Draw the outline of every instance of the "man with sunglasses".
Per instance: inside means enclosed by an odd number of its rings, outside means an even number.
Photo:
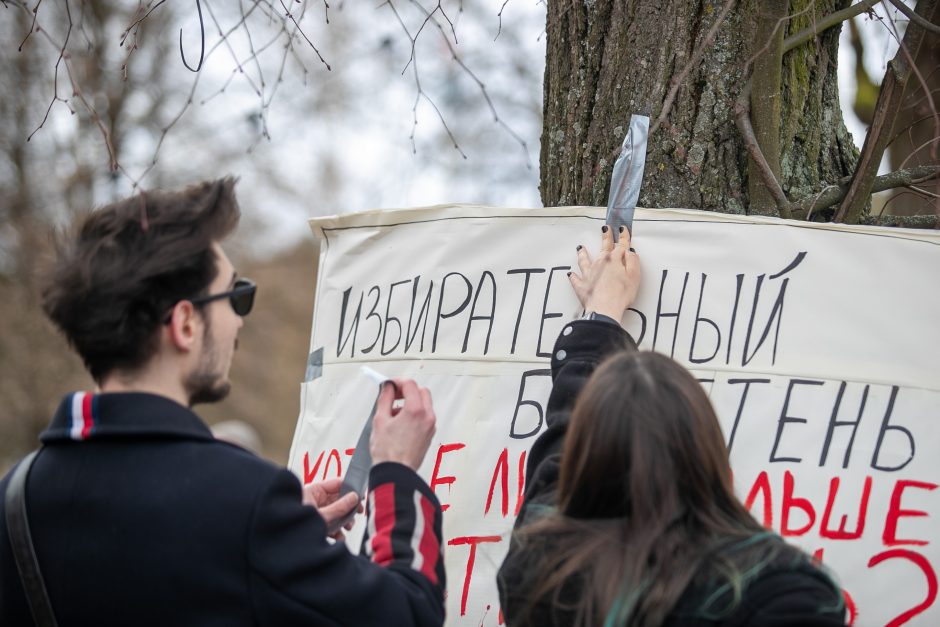
[[[0,485],[0,625],[440,625],[444,619],[440,505],[427,484],[416,474],[433,436],[435,418],[429,392],[406,379],[384,387],[378,401],[373,428],[368,529],[361,557],[327,539],[328,530],[360,505],[355,493],[339,499],[339,479],[303,488],[292,474],[216,438],[190,407],[223,399],[230,390],[229,371],[243,319],[252,309],[256,284],[238,275],[219,243],[235,229],[239,216],[232,179],[222,179],[175,192],[150,192],[99,209],[79,222],[76,234],[62,243],[43,295],[43,308],[81,357],[98,386],[97,391],[67,394],[41,438],[43,446],[18,464]]]

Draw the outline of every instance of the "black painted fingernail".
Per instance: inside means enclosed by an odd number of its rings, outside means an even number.
[[[629,251],[631,252],[634,252],[635,254],[636,250],[635,249],[631,247],[630,249],[629,247]]]
[[[602,233],[605,233],[605,235],[608,231],[608,227],[609,226],[606,225],[602,226]]]
[[[572,274],[572,273],[570,270],[568,273],[567,271],[567,275],[569,278]]]
[[[621,233],[624,233],[625,230],[625,226],[621,225],[619,228],[619,232]]]
[[[580,251],[582,248],[582,244],[581,246],[580,244],[576,246],[576,251]]]

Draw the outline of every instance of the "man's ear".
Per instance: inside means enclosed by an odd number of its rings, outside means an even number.
[[[170,312],[170,322],[165,325],[169,343],[179,351],[188,353],[193,349],[202,336],[204,323],[200,312],[190,301],[182,300],[177,303]]]

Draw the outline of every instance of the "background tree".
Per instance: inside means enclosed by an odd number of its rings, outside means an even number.
[[[109,164],[123,159],[131,133],[153,131],[153,111],[161,106],[165,93],[152,90],[146,98],[140,98],[151,86],[166,81],[166,45],[155,37],[133,60],[135,71],[124,77],[119,68],[127,62],[128,50],[107,43],[116,42],[135,12],[108,2],[89,2],[73,8],[67,3],[47,8],[53,29],[36,31],[35,13],[7,5],[0,23],[4,60],[0,65],[0,84],[6,96],[0,100],[0,254],[0,315],[4,325],[0,338],[0,396],[10,409],[0,417],[0,429],[5,435],[0,451],[0,468],[4,449],[20,452],[34,447],[36,433],[48,423],[54,401],[47,390],[52,385],[87,385],[80,361],[70,353],[39,310],[37,271],[42,253],[48,249],[49,226],[69,219],[72,207],[91,208],[97,190],[117,184]],[[168,27],[165,16],[156,15],[146,28],[156,33]],[[65,119],[54,114],[56,106],[69,112]],[[134,39],[142,43],[148,33],[140,29]]]
[[[892,184],[892,178],[875,181],[870,155],[856,177],[859,152],[843,125],[837,86],[836,62],[840,25],[846,19],[872,7],[876,2],[849,3],[845,0],[727,1],[720,5],[709,0],[663,3],[640,0],[601,0],[591,3],[549,3],[541,166],[541,196],[545,205],[606,204],[611,169],[631,112],[651,114],[651,129],[640,205],[655,207],[693,207],[715,211],[858,221],[865,218],[859,210],[874,189]],[[926,33],[939,30],[936,1],[920,0],[915,11],[921,22],[908,25],[900,51],[887,72],[899,91],[919,92],[923,118],[938,119],[936,109],[912,76],[907,57],[917,57]],[[870,140],[883,145],[890,137],[899,102],[887,98],[874,107],[883,120]],[[928,165],[895,178],[907,183],[937,176],[936,158]],[[852,209],[837,209],[848,191],[854,200]],[[860,182],[853,191],[845,189],[849,175]]]

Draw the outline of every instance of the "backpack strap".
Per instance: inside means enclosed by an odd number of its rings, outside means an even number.
[[[40,450],[36,450],[25,457],[13,472],[5,494],[5,509],[7,529],[16,564],[35,624],[39,627],[56,627],[57,624],[40,570],[30,532],[26,508],[26,482],[31,466]]]

